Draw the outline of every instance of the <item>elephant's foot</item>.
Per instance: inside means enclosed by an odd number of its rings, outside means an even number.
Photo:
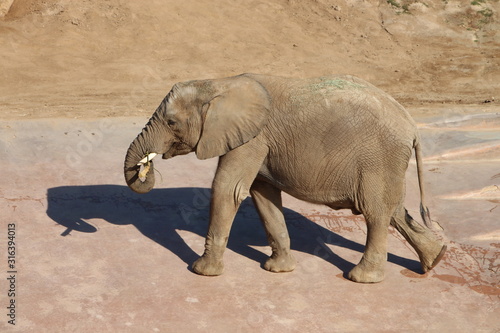
[[[436,236],[431,230],[422,226],[413,219],[404,208],[400,208],[400,209],[391,220],[391,224],[400,232],[415,250],[418,254],[423,272],[427,272],[434,268],[440,261],[443,257],[447,248]]]
[[[268,259],[264,265],[264,269],[273,272],[289,272],[294,270],[296,266],[296,261],[292,254],[288,253],[289,254],[277,255],[273,255]]]
[[[383,265],[366,265],[363,260],[349,272],[348,277],[352,281],[360,283],[376,283],[380,282],[384,279],[385,275]]]
[[[419,255],[421,263],[422,268],[425,274],[426,271],[427,272],[431,270],[440,262],[444,255],[447,249],[447,245],[442,245],[442,246],[431,253],[425,254],[426,255],[422,254]]]
[[[217,260],[207,257],[204,255],[194,262],[192,268],[194,272],[201,275],[210,276],[214,276],[221,275],[224,269],[224,265],[222,260]]]

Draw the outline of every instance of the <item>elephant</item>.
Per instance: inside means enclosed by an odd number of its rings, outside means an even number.
[[[124,174],[127,185],[135,192],[146,193],[154,187],[153,157],[159,154],[165,159],[194,152],[199,159],[219,157],[212,185],[209,224],[203,255],[193,263],[192,270],[198,274],[212,276],[223,274],[223,256],[233,221],[242,200],[251,196],[266,232],[273,253],[264,264],[264,269],[274,272],[290,272],[297,264],[290,250],[290,241],[283,213],[281,192],[311,203],[322,204],[334,209],[350,209],[353,214],[363,214],[367,227],[366,247],[361,260],[347,275],[350,280],[363,283],[374,283],[384,280],[389,224],[398,230],[416,251],[423,271],[427,272],[437,265],[446,251],[446,247],[433,231],[429,211],[424,202],[424,188],[420,137],[415,123],[409,114],[394,98],[366,81],[350,75],[335,75],[312,78],[290,78],[257,74],[243,74],[232,77],[189,81],[175,84],[127,150],[124,165]],[[414,220],[404,206],[405,191],[405,173],[414,150],[415,151],[420,197],[420,211],[425,227]]]

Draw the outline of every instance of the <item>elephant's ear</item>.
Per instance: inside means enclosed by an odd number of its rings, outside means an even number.
[[[267,92],[259,83],[252,79],[244,76],[241,76],[213,82],[213,86],[217,92],[213,98],[203,106],[202,111],[204,119],[201,136],[196,148],[196,154],[199,159],[205,159],[223,155],[235,148],[247,142],[258,135],[267,122],[270,105],[269,98]]]

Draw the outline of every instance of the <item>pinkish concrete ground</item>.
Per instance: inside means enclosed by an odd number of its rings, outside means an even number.
[[[424,143],[427,196],[433,219],[440,235],[446,240],[449,249],[441,264],[428,274],[422,276],[416,256],[400,235],[391,230],[386,280],[380,284],[367,285],[350,282],[344,276],[361,258],[366,233],[363,218],[285,197],[285,212],[298,265],[294,272],[279,274],[267,272],[260,267],[270,253],[263,230],[250,200],[244,202],[235,221],[225,258],[225,273],[217,278],[195,275],[188,267],[202,253],[207,222],[209,190],[216,160],[198,161],[194,154],[155,164],[162,177],[153,191],[145,195],[135,194],[125,186],[122,174],[123,158],[128,145],[146,122],[146,118],[121,118],[86,120],[51,119],[47,120],[3,121],[0,127],[0,165],[3,175],[0,187],[1,227],[1,310],[0,331],[37,332],[419,332],[500,332],[499,254],[500,250],[500,114],[493,112],[466,112],[443,108],[432,117],[418,118]],[[15,297],[6,297],[9,289],[6,242],[9,224],[15,224]],[[418,195],[415,166],[412,162],[408,172],[407,200],[410,213],[417,219]],[[8,325],[9,300],[15,299],[16,326]]]

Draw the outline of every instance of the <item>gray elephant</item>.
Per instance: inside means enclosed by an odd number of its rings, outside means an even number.
[[[176,84],[164,99],[143,130],[131,144],[126,155],[124,170],[126,182],[131,189],[139,193],[149,192],[154,186],[154,170],[151,159],[159,153],[165,159],[194,152],[200,160],[220,156],[212,187],[210,219],[204,254],[193,265],[193,271],[203,275],[220,275],[223,271],[223,255],[233,220],[242,200],[251,195],[266,231],[272,254],[263,267],[272,272],[290,272],[297,266],[290,250],[290,241],[282,210],[281,191],[308,202],[323,204],[334,209],[351,209],[354,214],[363,214],[367,224],[366,248],[361,260],[348,274],[349,279],[358,282],[371,283],[383,280],[385,263],[387,259],[387,237],[389,224],[396,228],[416,250],[424,272],[431,270],[441,259],[447,247],[431,231],[415,222],[404,207],[405,187],[405,175],[411,155],[415,151],[420,189],[421,215],[427,226],[431,225],[429,213],[424,204],[421,149],[416,125],[405,109],[387,94],[367,82],[352,76],[333,76],[308,79],[295,79],[261,75],[246,74],[222,79],[192,81]]]

